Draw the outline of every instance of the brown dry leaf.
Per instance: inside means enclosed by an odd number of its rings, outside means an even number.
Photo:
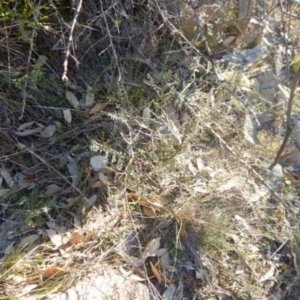
[[[92,235],[85,235],[85,236],[77,232],[74,232],[68,242],[58,247],[58,248],[63,250],[72,246],[77,245],[81,243],[84,243],[88,241],[92,238]]]
[[[95,104],[95,106],[90,110],[90,114],[96,114],[104,110],[105,108],[109,103],[107,102],[104,102],[100,103]]]
[[[296,168],[300,167],[300,152],[298,149],[294,148],[289,148],[284,151],[279,160],[279,163],[283,166],[291,166],[295,168]]]
[[[153,274],[159,283],[160,284],[163,282],[162,277],[162,276],[158,270],[152,262],[150,260],[150,266]]]
[[[183,221],[181,217],[177,215],[173,212],[172,213],[176,221],[179,228],[179,233],[178,233],[180,238],[184,238],[188,235],[187,234],[186,228]]]
[[[152,209],[152,212],[148,209],[145,214],[149,213],[149,216],[153,216],[153,211],[155,214],[155,210],[156,210],[160,212],[164,212],[173,213],[167,208],[166,208],[161,197],[162,196],[153,196],[152,198],[148,198],[143,196],[141,196],[135,193],[129,193],[127,194],[129,202],[130,201],[133,201],[138,203],[142,206],[142,210],[144,211],[144,207],[147,207]]]
[[[79,106],[79,102],[77,98],[74,93],[68,90],[66,90],[66,98],[71,105],[75,108],[78,108]]]
[[[148,217],[156,217],[157,215],[155,209],[152,208],[148,206],[142,205],[141,204],[141,209],[144,214]]]
[[[164,283],[172,284],[173,283],[177,281],[177,279],[173,278],[175,279],[169,279],[163,276],[162,275],[162,279]]]
[[[89,113],[84,111],[73,111],[73,115],[77,116],[84,119],[89,119]]]
[[[86,189],[90,190],[94,189],[93,188],[94,183],[96,188],[97,186],[97,184],[95,184],[98,180],[99,182],[99,179],[97,175],[93,177],[91,174],[89,177],[89,181],[88,188]],[[87,167],[90,169],[91,171],[91,167]],[[90,174],[90,170],[89,172],[86,174]]]
[[[131,201],[141,203],[147,203],[147,198],[139,195],[135,193],[128,193],[127,196],[129,201]]]
[[[148,200],[148,203],[152,205],[156,208],[162,210],[160,211],[165,211],[169,212],[169,211],[165,206],[161,197],[161,196],[156,195],[158,196],[153,196],[152,198]]]
[[[87,166],[85,166],[84,165],[83,170],[85,174],[90,174],[91,172],[91,167]]]
[[[139,203],[141,207],[141,209],[146,216],[151,217],[155,217],[156,215],[155,209],[151,207],[149,199],[147,198],[134,193],[128,193],[128,200],[131,201]]]
[[[91,115],[89,118],[88,116],[88,122],[87,120],[86,124],[92,121],[99,119],[100,114],[99,116],[99,114],[95,114]]]
[[[224,41],[224,43],[228,46],[237,39],[237,36],[233,35],[231,35],[227,37]]]
[[[48,277],[46,278],[55,277],[59,277],[64,275],[70,272],[68,272],[68,271],[58,267],[54,266],[51,266],[49,267],[42,272],[43,277]]]
[[[159,271],[155,265],[150,261],[150,264],[151,270],[155,277],[159,283],[160,284],[164,282],[165,283],[169,283],[169,284],[173,283],[177,281],[177,279],[169,279],[163,276]]]
[[[181,221],[179,232],[179,237],[182,238],[186,238],[187,236],[187,232],[183,223]]]
[[[286,177],[285,180],[285,181],[287,185],[289,181],[294,187],[295,187],[299,186],[299,182],[297,178],[296,178],[290,173],[286,171],[283,171],[284,176]]]
[[[80,201],[81,197],[80,196],[76,196],[78,197],[68,198],[65,200],[69,203],[65,206],[67,207],[71,207],[78,203]]]
[[[100,180],[98,180],[94,182],[90,187],[92,189],[98,188],[106,185]]]
[[[181,238],[185,238],[187,236],[187,232],[186,231],[185,226],[181,218],[175,215],[175,217],[179,227],[179,237]]]

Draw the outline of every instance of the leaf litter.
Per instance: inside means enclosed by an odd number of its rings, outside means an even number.
[[[3,263],[12,278],[17,279],[19,264],[23,269],[19,281],[20,290],[29,293],[38,286],[27,281],[28,291],[24,286],[26,276],[30,279],[42,258],[44,266],[31,282],[41,282],[37,288],[45,288],[49,278],[66,279],[71,274],[80,279],[80,272],[71,272],[82,268],[82,273],[106,260],[129,269],[132,275],[156,287],[166,299],[201,296],[206,298],[245,299],[286,299],[298,293],[293,281],[297,268],[297,233],[298,197],[297,151],[290,144],[279,161],[285,168],[280,176],[275,179],[267,170],[268,162],[273,155],[280,136],[267,129],[250,125],[251,118],[272,110],[278,105],[273,102],[276,81],[263,60],[261,55],[269,55],[264,44],[224,56],[229,71],[223,71],[222,58],[217,63],[216,74],[210,74],[210,66],[201,61],[197,51],[190,53],[188,58],[198,60],[196,69],[187,68],[183,59],[186,49],[181,49],[180,59],[173,59],[173,49],[169,54],[167,71],[147,60],[155,74],[148,73],[148,86],[136,85],[150,94],[142,97],[132,78],[128,78],[130,88],[112,80],[106,73],[103,79],[103,102],[95,104],[95,94],[90,85],[81,86],[79,76],[75,78],[71,67],[67,75],[71,80],[55,95],[66,99],[74,110],[40,104],[41,123],[34,122],[35,110],[28,111],[29,103],[23,103],[26,119],[22,124],[14,119],[12,128],[7,121],[1,131],[7,144],[3,146],[0,193],[4,198],[1,202],[5,222],[1,223],[1,231],[9,233],[21,248],[32,247],[42,235],[34,232],[42,229],[46,243],[37,246],[37,250],[25,254],[32,265],[11,256],[16,250],[8,251]],[[119,246],[121,236],[128,229],[136,237],[137,251],[133,254]],[[51,67],[52,60],[41,56],[27,69],[42,72]],[[17,233],[26,231],[21,227],[10,228],[8,224],[18,224],[14,218],[25,220],[31,233],[24,237]],[[15,146],[15,139],[24,146],[14,153],[5,151]],[[212,76],[225,78],[216,84],[211,81]],[[98,142],[97,149],[89,148],[92,139]],[[25,212],[20,217],[8,212],[12,210]],[[5,166],[12,161],[17,165],[15,170]],[[80,72],[77,54],[71,54]],[[256,80],[257,91],[253,91],[251,79]],[[155,50],[151,36],[149,49]],[[13,113],[5,114],[5,119],[13,118]],[[204,89],[202,83],[208,79],[209,84]],[[105,49],[98,49],[97,58]],[[283,91],[287,88],[284,84],[278,88]],[[252,135],[254,130],[258,130],[257,137]],[[72,152],[73,159],[65,159]],[[34,96],[28,94],[28,99],[33,100]],[[12,140],[6,132],[13,133]],[[123,72],[118,64],[116,70]],[[85,261],[85,268],[79,261]],[[79,98],[81,92],[83,104]]]

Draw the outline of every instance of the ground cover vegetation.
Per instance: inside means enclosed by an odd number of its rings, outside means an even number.
[[[300,4],[296,1],[217,1],[97,0],[58,1],[5,0],[0,3],[0,249],[0,299],[51,299],[71,288],[87,276],[109,268],[120,270],[123,275],[147,286],[155,299],[298,299],[300,292],[300,245],[299,212],[300,127],[299,60]]]

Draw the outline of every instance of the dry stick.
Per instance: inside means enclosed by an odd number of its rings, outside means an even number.
[[[284,15],[285,14],[292,17],[300,20],[300,16],[298,15],[293,14],[284,10],[283,13],[284,11]]]
[[[70,31],[66,52],[66,54],[63,66],[64,66],[64,71],[62,76],[62,80],[64,81],[68,81],[69,79],[67,75],[68,69],[68,64],[69,58],[71,55],[71,54],[70,50],[73,39],[73,34],[75,27],[77,23],[77,19],[81,10],[82,4],[82,0],[79,0],[75,14]]]
[[[119,75],[118,81],[120,81],[122,79],[122,75],[118,62],[118,56],[113,43],[112,36],[110,30],[109,25],[107,21],[106,15],[103,8],[103,4],[102,1],[100,1],[101,11],[107,32],[108,38],[109,36],[110,45],[112,49],[114,58],[115,58],[118,71]]]
[[[285,136],[280,148],[277,153],[275,158],[273,162],[270,166],[269,169],[272,170],[277,163],[281,155],[285,148],[290,135],[292,131],[291,120],[292,107],[293,105],[294,96],[297,84],[299,80],[300,72],[300,65],[292,81],[290,93],[288,103],[288,107],[286,115],[287,115],[287,128]]]

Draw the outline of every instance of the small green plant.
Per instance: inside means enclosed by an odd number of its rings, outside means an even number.
[[[14,211],[19,214],[23,214],[25,219],[25,223],[31,226],[35,226],[40,227],[44,224],[47,219],[46,215],[51,214],[56,207],[53,200],[43,195],[39,189],[35,189],[20,197],[11,208],[12,213]]]

